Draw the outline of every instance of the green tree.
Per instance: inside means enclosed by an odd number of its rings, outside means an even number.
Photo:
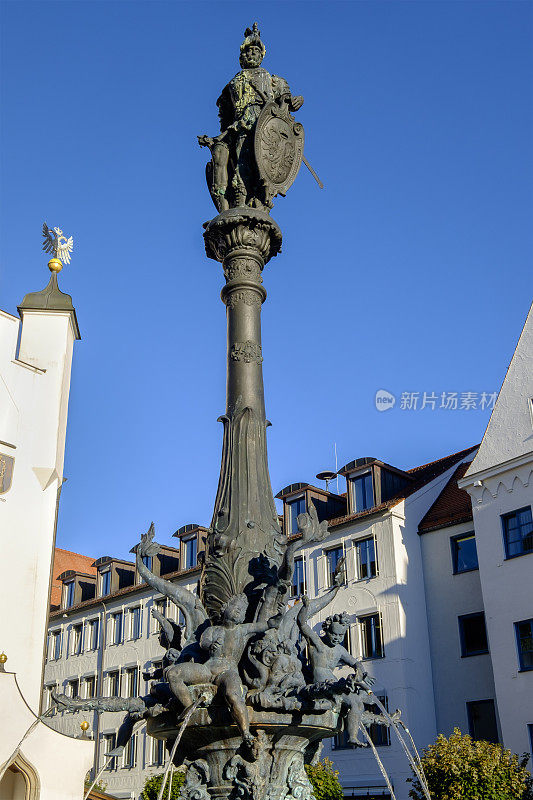
[[[140,796],[140,800],[157,800],[163,778],[163,774],[159,774],[148,779],[145,784],[142,792]],[[180,793],[180,789],[185,779],[184,772],[174,772],[172,782],[172,787],[170,795],[170,800],[178,800]],[[164,800],[169,800],[168,790],[169,784],[168,778],[164,793]]]
[[[326,757],[315,765],[306,765],[305,770],[310,781],[313,787],[313,792],[316,800],[343,800],[344,793],[338,777],[339,773],[334,767],[333,763]]]
[[[463,735],[459,729],[455,728],[453,734],[448,738],[441,734],[437,738],[436,742],[423,751],[422,762],[432,800],[533,800],[532,777],[526,767],[529,756],[524,754],[521,758],[498,745],[483,741],[474,741],[469,735]],[[418,778],[409,778],[412,788],[409,794],[415,800],[425,800]]]

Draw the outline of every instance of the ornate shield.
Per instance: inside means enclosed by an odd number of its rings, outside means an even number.
[[[274,102],[269,102],[263,108],[257,120],[254,142],[255,155],[258,168],[268,199],[272,199],[278,194],[284,195],[295,179],[302,161],[304,142],[304,130],[302,125],[294,120],[285,105],[281,106]]]
[[[11,456],[0,452],[0,494],[6,493],[10,489],[12,481],[14,464],[15,459]]]

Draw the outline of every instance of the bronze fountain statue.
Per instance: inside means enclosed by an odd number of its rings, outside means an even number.
[[[341,646],[348,620],[341,614],[326,619],[321,636],[307,622],[334,599],[343,580],[343,563],[338,564],[333,587],[318,597],[288,606],[296,547],[325,539],[328,523],[319,521],[314,506],[298,517],[299,538],[289,541],[280,526],[268,473],[261,339],[261,307],[266,298],[262,275],[264,265],[281,250],[281,231],[269,214],[275,195],[284,195],[296,177],[303,157],[304,127],[291,116],[302,107],[303,97],[292,95],[286,81],[261,67],[265,50],[256,24],[246,31],[240,54],[241,71],[226,85],[218,101],[222,133],[215,137],[199,136],[199,143],[212,151],[206,181],[219,215],[203,226],[207,256],[222,263],[226,283],[220,295],[227,308],[227,392],[221,469],[213,516],[206,543],[199,596],[150,572],[142,557],[157,554],[153,524],[135,548],[137,569],[145,582],[169,598],[184,613],[185,631],[156,613],[165,652],[162,669],[144,675],[153,681],[147,697],[74,700],[58,695],[55,702],[71,708],[127,711],[112,757],[122,751],[136,723],[145,718],[149,735],[164,739],[175,766],[188,766],[181,797],[191,800],[246,798],[250,800],[308,800],[312,790],[303,766],[316,756],[322,740],[346,728],[353,746],[364,745],[357,733],[376,721],[387,725],[391,719],[371,711],[376,701],[365,668]],[[354,670],[348,678],[337,678],[333,671],[342,663]],[[183,730],[184,712],[191,717]]]

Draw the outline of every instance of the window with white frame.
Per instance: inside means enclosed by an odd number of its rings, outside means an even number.
[[[71,655],[79,655],[82,653],[83,631],[83,624],[77,624],[72,626],[71,633]]]
[[[85,699],[95,698],[96,694],[96,676],[86,676],[84,680],[84,695]]]
[[[353,543],[355,563],[355,570],[356,580],[364,580],[376,577],[378,573],[377,564],[375,539],[372,535],[371,536],[356,540]]]
[[[339,562],[344,557],[344,548],[342,545],[325,551],[326,561],[326,583],[328,587],[332,587],[334,585],[335,577],[335,571]]]
[[[130,609],[130,639],[136,640],[140,638],[141,634],[141,609],[140,605]]]
[[[92,651],[98,649],[99,639],[99,618],[95,618],[88,622],[88,649]]]
[[[305,563],[304,558],[301,556],[294,559],[294,567],[291,588],[291,597],[298,597],[304,595],[306,592],[306,586]]]
[[[75,589],[75,583],[73,580],[64,584],[64,607],[69,608],[74,605]]]
[[[131,768],[135,767],[136,763],[137,735],[133,734],[129,740],[125,748],[123,756],[123,768],[131,769]]]
[[[109,568],[100,572],[100,596],[105,596],[111,593],[111,568]]]
[[[139,667],[135,666],[125,668],[126,686],[126,697],[135,697],[138,692],[138,668]]]
[[[61,656],[61,631],[55,631],[50,634],[49,643],[49,660],[59,660]]]
[[[43,711],[49,711],[54,705],[54,701],[52,696],[57,690],[57,683],[47,684],[44,688],[44,692]]]
[[[151,736],[151,766],[163,766],[165,762],[165,740],[161,739],[156,739]]]
[[[117,645],[121,644],[123,639],[123,612],[119,611],[111,614],[111,623],[112,629],[111,633],[112,637],[112,644]]]
[[[384,651],[382,631],[381,617],[379,613],[375,613],[359,617],[358,620],[360,630],[360,634],[362,657],[366,659],[375,659],[384,657]]]
[[[297,520],[299,515],[306,512],[306,506],[305,495],[301,495],[286,502],[287,510],[287,520],[288,528],[287,535],[295,535],[298,531],[298,525]]]
[[[114,697],[120,696],[120,674],[119,670],[115,670],[108,672],[107,678],[108,680],[108,688],[109,696]]]
[[[117,768],[117,757],[111,757],[105,756],[116,748],[116,734],[114,733],[104,733],[102,736],[103,749],[102,747],[102,760],[101,765],[106,764],[106,771],[110,771]]]
[[[193,537],[182,540],[181,544],[184,549],[183,569],[189,569],[195,567],[197,564],[197,559],[198,539],[196,535]]]
[[[165,618],[167,615],[168,603],[167,598],[162,598],[155,601],[153,606],[156,611]],[[159,633],[160,627],[158,620],[152,616],[152,633]]]
[[[74,678],[76,679],[71,679],[67,681],[67,696],[73,699],[79,699],[79,678]]]
[[[374,498],[372,476],[372,471],[361,474],[350,476],[349,480],[352,508],[356,513],[373,507],[374,503]]]

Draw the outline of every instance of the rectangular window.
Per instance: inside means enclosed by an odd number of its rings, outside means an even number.
[[[164,766],[164,754],[165,740],[152,738],[151,763],[154,766]]]
[[[387,725],[374,722],[368,727],[368,732],[373,743],[376,747],[381,746],[390,746],[391,742],[390,737],[390,729]],[[376,695],[377,698],[385,708],[388,711],[388,700],[386,695]],[[369,711],[377,715],[382,715],[382,712],[377,703],[369,707]]]
[[[361,475],[359,475],[350,479],[352,503],[354,511],[359,512],[371,508],[374,504],[372,477],[372,471]]]
[[[141,610],[140,606],[130,609],[130,638],[134,640],[140,638],[141,634]]]
[[[89,676],[85,678],[85,698],[87,699],[95,697],[96,693],[96,676]]]
[[[344,550],[342,546],[326,550],[326,571],[327,585],[330,587],[334,585],[335,571],[337,565],[343,556],[344,554]]]
[[[122,611],[112,614],[112,644],[118,645],[122,643],[123,631],[123,615]]]
[[[197,564],[197,548],[198,540],[195,535],[194,537],[186,540],[182,540],[182,544],[184,548],[184,562],[183,569],[189,569],[195,567]]]
[[[138,667],[130,667],[125,669],[126,677],[126,685],[127,697],[135,697],[138,692]]]
[[[97,650],[99,642],[99,619],[98,618],[89,621],[88,626],[89,631],[88,642],[89,650]]]
[[[297,557],[294,562],[294,568],[291,589],[291,597],[298,597],[305,594],[305,570],[303,557]]]
[[[71,651],[72,655],[78,655],[82,653],[83,626],[82,624],[77,624],[72,627],[72,647]]]
[[[287,509],[288,513],[287,517],[288,523],[288,535],[292,535],[298,533],[298,526],[297,519],[299,515],[306,512],[306,505],[305,496],[301,496],[287,502]]]
[[[511,558],[533,552],[533,521],[531,507],[527,507],[502,516],[505,550],[506,558]]]
[[[525,671],[533,669],[533,618],[515,623],[515,627],[520,670]]]
[[[533,759],[533,723],[531,723],[527,725],[529,737],[530,747],[530,751]]]
[[[499,740],[497,726],[494,700],[490,699],[472,702],[467,702],[467,712],[469,728],[469,733],[474,740],[482,740],[494,743],[498,743]]]
[[[75,581],[71,581],[65,584],[64,594],[65,598],[65,602],[64,604],[65,608],[69,608],[74,605],[75,587]]]
[[[73,699],[77,699],[79,696],[79,679],[72,679],[67,682],[67,696]]]
[[[478,613],[459,616],[458,618],[462,657],[466,657],[489,653],[484,614],[483,611]]]
[[[454,574],[468,571],[478,569],[478,562],[476,542],[474,532],[469,532],[462,535],[451,538],[452,560]]]
[[[373,537],[368,537],[354,542],[356,566],[356,575],[358,580],[362,580],[376,577],[377,573],[377,566],[375,550],[375,542]]]
[[[123,768],[131,768],[135,767],[136,761],[136,743],[137,737],[134,733],[129,740],[124,750],[123,763]]]
[[[118,670],[108,673],[108,683],[109,695],[112,697],[116,697],[120,696],[120,674]]]
[[[53,684],[44,686],[44,700],[43,707],[44,705],[43,711],[47,711],[54,706],[54,701],[52,697],[52,693],[57,692],[57,684]]]
[[[362,657],[367,659],[384,658],[384,651],[382,633],[381,621],[379,613],[365,616],[359,618],[362,650]]]
[[[142,555],[142,562],[147,569],[151,571],[152,571],[153,559],[153,557],[148,555],[144,555],[143,557]]]
[[[101,597],[110,594],[111,590],[111,569],[107,569],[107,570],[100,573],[100,591]]]
[[[49,646],[49,660],[56,660],[60,659],[61,655],[61,631],[56,631],[58,632],[54,632],[50,635]]]
[[[104,762],[107,764],[106,771],[109,771],[116,768],[117,764],[116,763],[117,759],[116,756],[110,758],[105,755],[115,749],[116,743],[116,733],[111,733],[102,735],[103,743],[103,758],[102,767]]]

